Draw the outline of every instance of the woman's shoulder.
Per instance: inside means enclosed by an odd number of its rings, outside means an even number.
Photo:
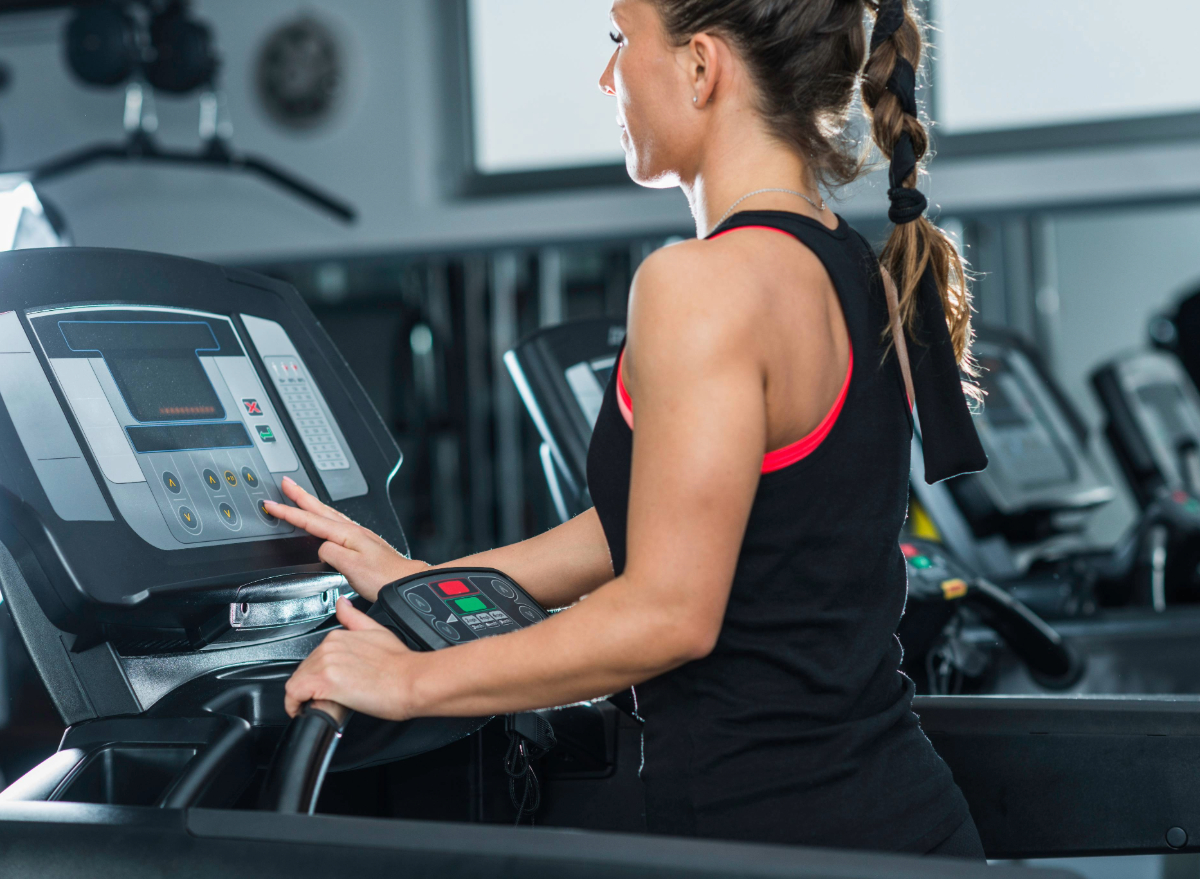
[[[658,249],[646,259],[636,273],[631,292],[631,319],[639,312],[675,323],[716,321],[728,332],[743,323],[750,332],[769,317],[782,285],[794,294],[807,288],[818,290],[828,284],[828,275],[820,259],[797,239],[764,229],[746,229],[714,239],[693,239]],[[806,297],[801,296],[792,303],[803,308]],[[821,303],[814,297],[811,304],[816,308]]]

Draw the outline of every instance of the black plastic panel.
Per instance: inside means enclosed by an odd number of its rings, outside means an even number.
[[[132,252],[83,249],[59,249],[0,254],[0,312],[84,305],[166,306],[231,316],[241,332],[238,314],[253,314],[279,323],[291,338],[319,384],[371,488],[367,496],[336,503],[337,507],[403,550],[407,546],[385,489],[400,460],[400,452],[351,372],[293,288],[270,279],[185,259]],[[0,538],[27,543],[51,591],[33,587],[40,606],[59,628],[82,633],[102,622],[142,618],[153,625],[184,621],[182,607],[202,600],[223,601],[249,580],[324,569],[316,560],[317,540],[302,536],[224,546],[201,546],[166,552],[147,545],[123,522],[66,522],[57,515],[45,495],[5,413],[0,410],[0,458],[8,463],[0,479]],[[269,396],[275,393],[256,354],[249,355]],[[293,442],[305,471],[317,472],[299,442]],[[278,400],[271,400],[292,437],[298,436]],[[82,443],[94,476],[100,470]],[[43,578],[23,570],[31,586]],[[237,346],[236,338],[217,342]],[[78,427],[71,421],[78,440],[83,440]],[[24,316],[25,331],[34,338]]]

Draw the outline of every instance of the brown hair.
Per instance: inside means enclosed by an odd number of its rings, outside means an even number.
[[[923,52],[923,21],[908,0],[653,0],[669,36],[682,46],[696,33],[712,32],[726,39],[740,53],[759,89],[761,115],[776,136],[806,158],[817,182],[832,189],[860,177],[865,162],[845,133],[857,90],[861,87],[863,108],[871,124],[874,143],[889,161],[905,132],[909,135],[918,164],[929,152],[929,139],[924,124],[887,85],[904,61],[919,71]],[[930,269],[943,305],[956,359],[967,374],[973,374],[970,294],[963,262],[950,238],[924,216],[895,226],[881,254],[881,263],[897,281],[902,319],[911,332],[916,318],[916,292],[923,274]],[[893,13],[903,12],[903,23],[868,51],[865,21],[867,10],[877,17],[889,4]],[[919,171],[915,170],[896,186],[916,189]]]

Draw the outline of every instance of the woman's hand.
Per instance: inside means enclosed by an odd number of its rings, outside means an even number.
[[[324,504],[288,477],[283,482],[283,492],[298,508],[268,501],[266,507],[268,514],[293,525],[324,541],[318,552],[318,557],[344,575],[358,594],[374,603],[382,586],[427,569],[430,565],[406,558],[379,536],[357,524],[335,509]]]
[[[315,700],[332,701],[352,710],[387,720],[406,720],[413,716],[409,685],[418,654],[408,649],[394,633],[354,608],[349,599],[341,598],[338,603],[336,616],[345,629],[331,631],[317,648],[302,662],[286,685],[285,709],[294,718],[304,703]]]

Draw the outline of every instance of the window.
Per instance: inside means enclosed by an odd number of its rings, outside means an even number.
[[[624,164],[614,100],[602,94],[597,83],[615,48],[609,38],[611,0],[467,0],[475,172],[487,175]]]
[[[943,134],[958,135],[1200,113],[1200,79],[1196,71],[1195,35],[1200,32],[1200,4],[1192,0],[1143,0],[1135,5],[1121,0],[1007,0],[989,3],[978,0],[933,0],[932,15],[939,31],[934,35],[934,115]]]

